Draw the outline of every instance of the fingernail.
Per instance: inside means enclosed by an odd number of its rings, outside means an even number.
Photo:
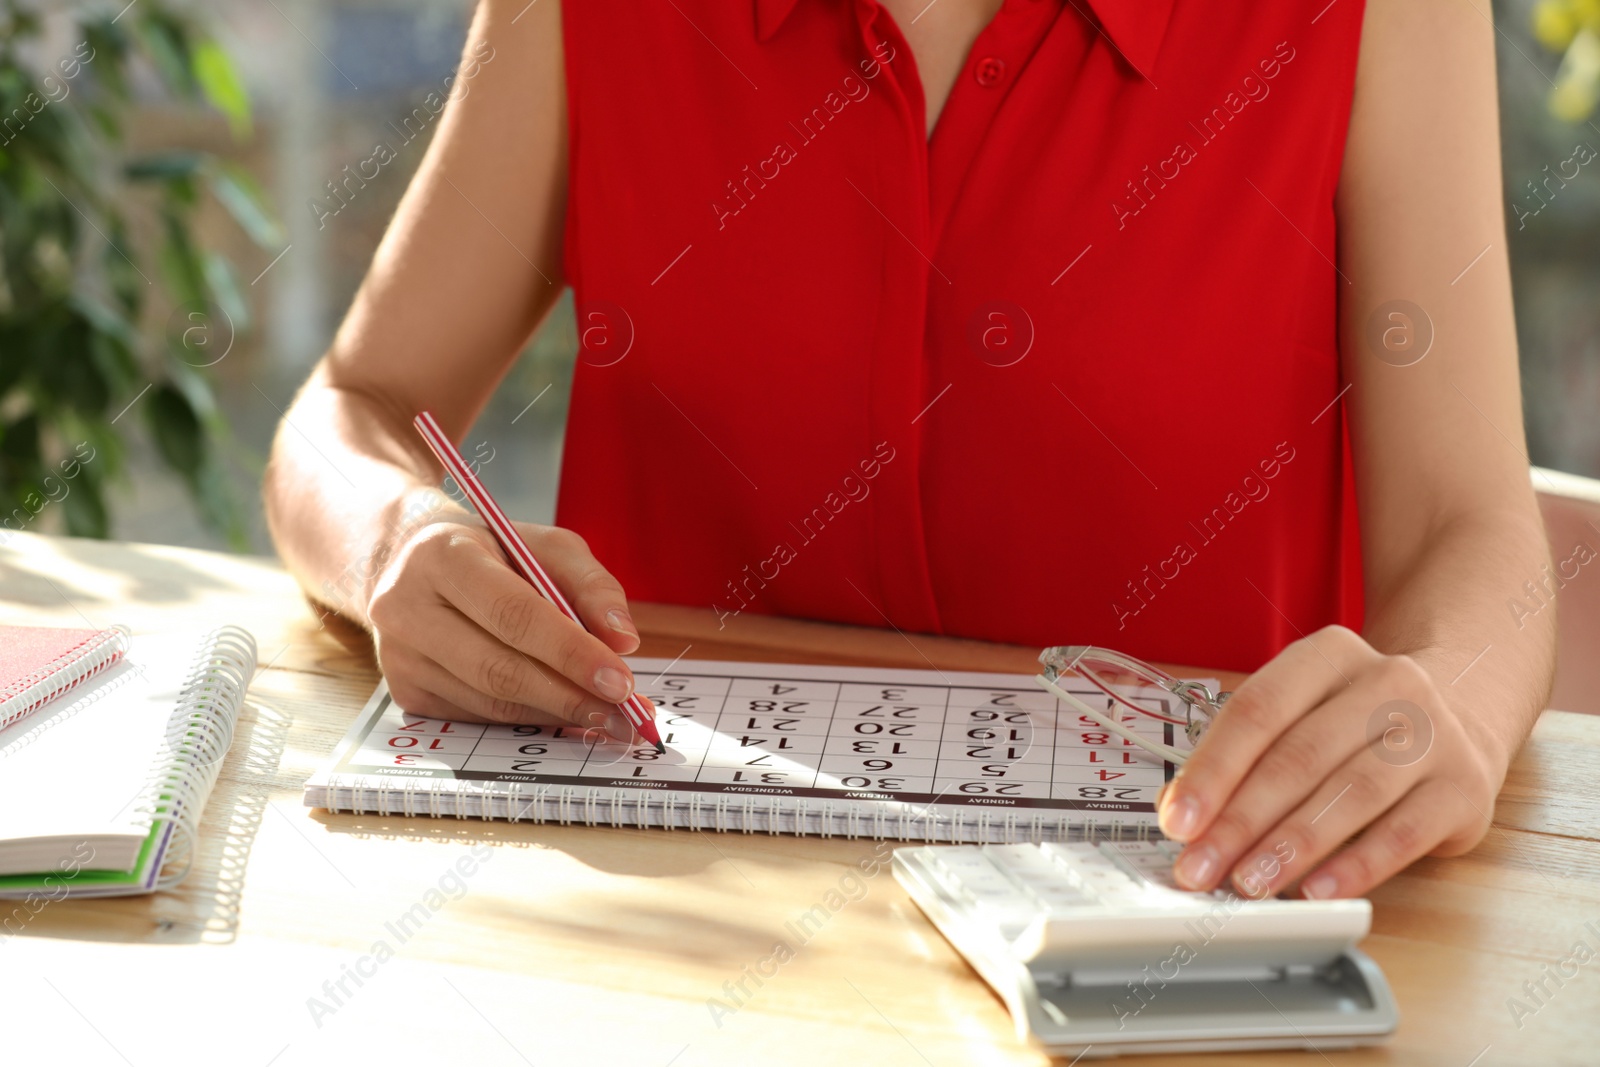
[[[1167,837],[1180,841],[1186,840],[1198,828],[1200,813],[1200,805],[1196,799],[1186,793],[1178,792],[1175,799],[1173,793],[1169,792],[1159,814],[1160,828]]]
[[[605,616],[607,624],[612,630],[633,637],[638,637],[637,630],[630,615],[621,609],[611,609]]]
[[[1277,856],[1271,853],[1263,852],[1237,867],[1235,874],[1235,881],[1253,895],[1266,892],[1282,870],[1282,865]]]
[[[604,728],[611,737],[626,744],[631,742],[634,735],[632,726],[624,715],[619,712],[607,715],[605,719]]]
[[[1252,872],[1236,878],[1236,885],[1246,896],[1253,899],[1261,897],[1265,894],[1265,886],[1261,878],[1256,874]]]
[[[1338,888],[1337,878],[1331,874],[1318,872],[1304,881],[1301,886],[1302,895],[1309,899],[1328,899],[1334,896]]]
[[[632,691],[631,680],[621,672],[612,667],[602,667],[594,674],[594,687],[597,692],[608,700],[619,703],[627,698]]]
[[[1179,882],[1192,889],[1210,889],[1212,878],[1219,865],[1219,857],[1216,849],[1211,844],[1201,844],[1186,848],[1177,860],[1174,871],[1176,877]]]

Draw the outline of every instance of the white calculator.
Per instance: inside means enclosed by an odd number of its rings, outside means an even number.
[[[1021,1040],[1033,1037],[1054,1055],[1096,1058],[1128,1053],[1286,1048],[1331,1049],[1376,1043],[1393,1032],[1399,1017],[1389,986],[1377,965],[1353,946],[1369,932],[1371,909],[1368,900],[1248,900],[1224,891],[1197,893],[1177,889],[1170,872],[1179,847],[1164,840],[1086,843],[916,847],[895,850],[894,874],[921,909],[1008,1005]]]

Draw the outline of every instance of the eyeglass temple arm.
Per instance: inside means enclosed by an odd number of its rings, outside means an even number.
[[[1088,705],[1044,675],[1035,675],[1035,682],[1074,709],[1130,742],[1165,760],[1178,764],[1186,762],[1189,754],[1143,737]]]

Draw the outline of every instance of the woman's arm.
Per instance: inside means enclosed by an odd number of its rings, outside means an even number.
[[[1554,607],[1521,617],[1509,607],[1550,560],[1525,453],[1501,191],[1493,28],[1476,6],[1451,0],[1368,0],[1346,158],[1339,193],[1343,364],[1359,494],[1367,605],[1363,636],[1333,626],[1297,641],[1243,684],[1162,802],[1162,826],[1188,845],[1176,871],[1180,880],[1201,889],[1229,880],[1250,895],[1275,892],[1301,879],[1306,896],[1358,896],[1424,854],[1458,855],[1482,839],[1506,770],[1550,692],[1555,644]],[[1430,329],[1434,339],[1425,356],[1411,365]],[[1329,860],[1330,852],[1354,834],[1352,846]]]
[[[336,339],[279,426],[265,481],[266,510],[278,550],[310,596],[374,633],[379,658],[397,699],[411,711],[465,718],[535,721],[550,714],[586,725],[603,723],[632,688],[631,676],[617,654],[638,646],[622,591],[573,534],[550,527],[522,526],[534,550],[600,641],[566,620],[510,570],[481,524],[436,491],[442,471],[410,424],[415,412],[430,408],[453,439],[464,434],[558,295],[565,200],[565,105],[559,4],[483,0],[474,19],[448,106]]]

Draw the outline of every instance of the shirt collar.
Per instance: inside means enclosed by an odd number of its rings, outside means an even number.
[[[771,38],[781,26],[798,0],[755,0],[756,27],[758,40],[765,41]]]
[[[1097,17],[1103,31],[1126,61],[1148,80],[1152,71],[1169,23],[1175,0],[1086,0]],[[1068,0],[1078,7],[1076,0]]]
[[[1116,49],[1136,70],[1147,78],[1154,65],[1169,22],[1174,0],[1085,0],[1095,13],[1104,32]],[[798,0],[754,0],[756,28],[759,41],[769,40],[786,20]],[[1087,14],[1076,0],[1068,0],[1082,14]]]

